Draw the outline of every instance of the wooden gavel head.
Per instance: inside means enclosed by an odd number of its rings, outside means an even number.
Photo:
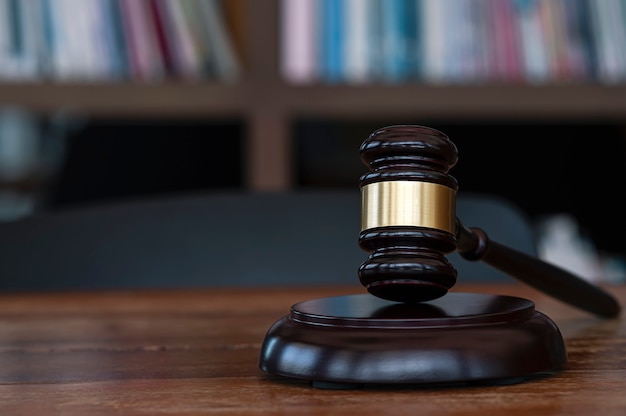
[[[465,227],[456,216],[456,195],[458,188],[457,180],[447,173],[456,164],[458,157],[456,146],[442,132],[428,127],[409,125],[398,125],[382,128],[372,133],[361,145],[361,159],[371,170],[360,178],[361,200],[361,227],[358,245],[370,254],[358,270],[359,279],[371,294],[383,299],[405,303],[429,301],[444,296],[457,281],[457,272],[445,256],[455,250],[466,260],[484,262],[500,271],[564,302],[604,317],[614,317],[620,313],[621,307],[613,296],[599,287],[563,269],[535,257],[490,240],[486,233],[478,227]]]
[[[370,254],[358,271],[360,282],[375,296],[392,301],[407,302],[422,302],[442,297],[457,281],[457,271],[445,256],[456,249],[456,194],[458,187],[456,179],[447,173],[457,163],[458,155],[456,147],[443,132],[428,127],[408,125],[397,125],[383,128],[372,133],[362,144],[360,150],[362,162],[371,170],[360,177],[361,203],[361,228],[359,236],[359,246]]]

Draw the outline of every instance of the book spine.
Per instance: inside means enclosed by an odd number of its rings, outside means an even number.
[[[318,64],[318,36],[317,32],[318,26],[316,0],[283,0],[280,4],[280,42],[280,64],[283,77],[289,82],[297,84],[311,83],[319,79]]]
[[[374,82],[383,80],[384,64],[383,48],[382,41],[383,37],[382,26],[382,10],[385,3],[381,0],[370,0],[367,4],[367,35],[366,40],[368,51],[368,64],[371,78]]]
[[[38,1],[35,0],[9,1],[10,12],[9,17],[11,21],[12,40],[11,51],[14,65],[13,70],[13,78],[24,80],[31,80],[35,79],[40,75],[39,66],[41,57],[39,53],[40,49],[39,40],[41,37],[38,32],[41,27],[41,12]]]
[[[549,67],[543,30],[542,28],[539,4],[539,0],[515,0],[515,18],[517,25],[521,47],[522,57],[525,79],[530,82],[537,83],[545,82],[549,77]]]
[[[154,30],[157,47],[163,62],[165,73],[169,76],[176,76],[176,67],[173,54],[171,40],[168,36],[168,24],[165,6],[163,4],[160,0],[148,0],[149,20],[153,26]]]
[[[411,14],[412,19],[414,12],[406,9],[407,4],[402,0],[386,0],[384,4],[381,15],[382,19],[381,24],[383,67],[383,77],[386,82],[402,82],[407,78],[410,71],[408,58],[409,52],[408,16]]]
[[[424,47],[423,51],[424,61],[422,68],[423,78],[425,82],[434,83],[440,83],[444,81],[448,71],[446,59],[446,51],[449,35],[448,26],[446,20],[446,10],[443,0],[422,0],[422,36]]]
[[[238,80],[242,71],[240,63],[231,40],[225,20],[223,10],[220,6],[219,0],[206,0],[199,3],[202,9],[203,23],[208,30],[208,40],[215,55],[216,75],[219,80],[223,82],[232,82]]]
[[[625,0],[598,0],[598,2],[603,3],[603,9],[606,16],[607,28],[606,27],[607,49],[607,55],[612,58],[609,58],[610,64],[609,74],[606,80],[610,83],[618,83],[626,80],[626,21],[623,19],[625,14],[623,10],[626,5]]]
[[[498,72],[499,79],[516,82],[524,80],[524,69],[522,59],[522,49],[521,40],[519,33],[516,29],[517,24],[515,20],[515,15],[514,6],[511,0],[502,1],[500,0],[491,0],[489,5],[494,11],[497,22],[495,27],[497,28],[489,38],[499,43],[499,47],[497,51],[499,61],[501,61],[501,66]]]
[[[370,6],[371,0],[346,0],[346,9],[344,14],[345,40],[345,56],[346,56],[344,69],[346,81],[350,83],[363,83],[372,81],[369,55],[370,49],[373,45],[368,42],[368,22],[371,18],[367,15],[373,11]]]
[[[246,54],[247,50],[246,37],[246,26],[247,20],[245,0],[224,0],[222,3],[224,23],[232,46],[234,55],[238,57],[240,67],[245,67],[246,63]]]
[[[182,0],[160,0],[160,6],[163,12],[161,15],[164,23],[165,35],[171,52],[173,69],[176,75],[184,79],[197,79],[202,72],[201,65],[198,53],[189,29],[189,25],[184,15],[182,8]]]
[[[467,35],[465,42],[470,55],[465,65],[462,65],[463,71],[463,78],[471,82],[484,82],[492,79],[491,59],[494,46],[491,23],[491,13],[489,0],[464,0],[464,13],[466,14],[468,22]]]
[[[129,66],[128,58],[127,41],[124,33],[120,5],[118,0],[100,0],[99,4],[100,8],[99,13],[102,17],[100,30],[101,36],[101,46],[104,54],[106,55],[108,64],[107,69],[107,78],[112,79],[123,79],[129,76],[128,70]]]
[[[328,83],[337,83],[345,80],[344,69],[344,11],[344,4],[342,0],[321,0],[319,3],[319,29],[318,33],[320,37],[319,41],[321,54],[320,70],[322,79]]]
[[[198,68],[198,72],[197,76],[204,78],[212,78],[216,76],[216,66],[214,52],[211,47],[208,40],[210,34],[203,22],[200,7],[197,0],[180,0],[181,11],[183,15],[184,25],[187,31],[196,56]]]
[[[152,13],[149,6],[149,0],[120,0],[122,19],[125,36],[128,41],[127,46],[129,51],[128,55],[131,63],[131,70],[134,80],[139,81],[153,81],[162,79],[167,75],[164,58],[161,54],[155,25],[152,19]]]

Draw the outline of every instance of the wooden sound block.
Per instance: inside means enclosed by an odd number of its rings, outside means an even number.
[[[518,297],[472,293],[449,293],[442,298],[418,304],[396,303],[365,294],[312,299],[293,305],[289,314],[276,321],[268,331],[262,346],[259,365],[262,370],[272,374],[311,381],[314,387],[327,388],[339,388],[372,383],[393,384],[405,383],[422,384],[469,382],[505,383],[522,381],[532,376],[551,374],[566,366],[567,356],[561,333],[555,323],[545,315],[537,311],[532,301]]]

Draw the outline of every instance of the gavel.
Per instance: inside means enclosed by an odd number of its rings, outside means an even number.
[[[445,134],[433,128],[411,125],[394,125],[374,131],[361,145],[361,158],[370,170],[360,177],[361,203],[361,224],[358,245],[369,254],[358,270],[358,278],[369,293],[312,299],[293,304],[289,312],[270,327],[262,345],[258,367],[272,374],[310,380],[315,387],[335,388],[372,383],[394,384],[403,383],[434,384],[456,382],[502,383],[519,382],[537,375],[552,374],[568,364],[565,343],[557,326],[548,316],[537,310],[531,300],[510,296],[478,293],[448,292],[457,282],[457,271],[446,256],[456,250],[465,259],[484,262],[562,301],[602,317],[613,317],[620,313],[620,305],[609,293],[581,278],[530,255],[490,240],[482,229],[465,227],[456,215],[457,180],[448,173],[458,160],[458,150]]]
[[[433,128],[413,125],[393,125],[374,131],[360,146],[361,161],[370,169],[359,180],[361,192],[361,227],[358,245],[370,255],[358,270],[359,280],[370,294],[386,300],[409,303],[428,301],[442,297],[457,283],[457,271],[445,256],[456,250],[463,258],[472,261],[481,261],[561,301],[603,317],[614,317],[620,313],[620,305],[609,293],[581,278],[538,258],[490,240],[481,228],[464,226],[455,212],[458,181],[448,173],[458,160],[457,148],[445,134]]]

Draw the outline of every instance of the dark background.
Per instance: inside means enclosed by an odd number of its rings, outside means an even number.
[[[622,194],[626,172],[626,142],[622,125],[601,122],[576,124],[571,122],[499,122],[432,120],[374,120],[366,123],[340,122],[332,120],[300,119],[292,125],[295,168],[292,180],[295,189],[326,188],[357,188],[359,176],[367,169],[360,161],[358,150],[361,143],[375,129],[394,124],[420,124],[436,128],[448,135],[458,148],[460,160],[451,172],[459,181],[459,192],[491,193],[509,199],[523,209],[534,222],[553,214],[570,213],[577,218],[582,232],[593,240],[598,249],[621,256],[626,255],[626,244],[623,237],[626,232],[625,205]],[[56,209],[81,204],[150,195],[159,195],[202,190],[245,189],[244,154],[245,123],[235,120],[219,121],[169,120],[156,123],[152,120],[99,120],[89,122],[70,134],[66,161],[48,196],[48,209]]]

